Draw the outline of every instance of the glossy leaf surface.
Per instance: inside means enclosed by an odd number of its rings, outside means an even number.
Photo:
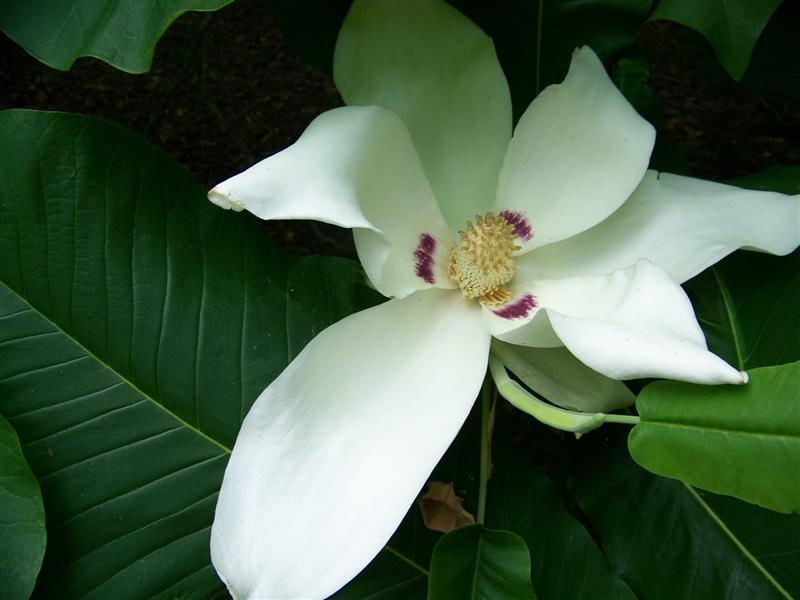
[[[800,371],[800,363],[749,370],[750,382],[743,386],[704,386],[668,381],[657,382],[647,386],[637,398],[636,405],[642,420],[631,432],[628,443],[632,457],[641,465],[658,475],[675,478],[710,491],[726,494],[781,512],[800,512]]]
[[[219,9],[232,0],[170,0],[151,3],[134,0],[94,0],[87,2],[76,0],[6,0],[0,8],[0,29],[37,59],[51,67],[62,70],[69,70],[76,58],[87,56],[99,58],[117,68],[132,73],[142,73],[149,69],[156,43],[172,21],[186,11],[211,11]]]
[[[41,483],[48,519],[49,544],[37,591],[62,597],[213,596],[222,590],[209,561],[208,537],[217,493],[227,457],[242,418],[259,392],[278,374],[311,337],[333,321],[378,300],[353,263],[341,259],[291,258],[270,241],[256,220],[215,208],[205,198],[205,190],[166,154],[122,128],[102,121],[57,113],[9,111],[0,114],[0,251],[2,255],[0,308],[9,358],[0,363],[0,408],[18,431],[26,457]]]
[[[585,527],[565,508],[563,499],[553,482],[511,443],[512,438],[509,421],[513,418],[530,418],[514,414],[515,409],[501,404],[496,418],[492,456],[493,468],[487,496],[487,524],[492,528],[509,530],[524,538],[530,551],[533,583],[538,598],[542,600],[567,598],[574,599],[614,598],[618,600],[635,598],[634,594],[621,578],[612,569],[603,553]]]
[[[718,509],[720,497],[697,490],[682,482],[653,475],[631,461],[625,446],[625,431],[597,431],[581,439],[581,450],[575,458],[579,465],[574,474],[574,492],[582,509],[602,541],[603,549],[612,566],[639,598],[726,598],[738,600],[790,598],[800,590],[795,568],[800,544],[791,532],[798,532],[796,519],[787,520],[786,530],[753,530],[748,522],[734,523],[738,519],[749,519],[756,516],[749,510],[723,512]],[[760,524],[774,527],[778,523],[765,517]],[[763,511],[766,515],[786,516]]]
[[[787,68],[787,66],[796,65],[800,59],[800,46],[796,43],[798,30],[800,30],[800,3],[788,1],[784,1],[771,18],[761,35],[752,55],[743,83],[756,88],[796,99],[800,98],[800,70],[795,68]]]
[[[448,600],[455,598],[488,600],[503,598],[510,600],[529,600],[536,597],[530,579],[530,556],[525,542],[518,536],[508,531],[492,530],[479,525],[469,525],[455,530],[445,535],[437,544],[432,558],[428,594],[429,600]]]
[[[45,515],[39,485],[25,459],[16,433],[7,420],[0,414],[0,505],[3,509],[0,513],[0,587],[6,597],[23,599],[30,596],[43,559],[46,542]],[[0,337],[0,349],[6,346],[5,337]]]
[[[665,19],[679,22],[696,30],[705,36],[711,44],[719,60],[733,78],[739,80],[744,74],[759,36],[775,10],[783,0],[761,0],[754,2],[747,0],[718,0],[699,2],[691,0],[660,0],[651,19]]]

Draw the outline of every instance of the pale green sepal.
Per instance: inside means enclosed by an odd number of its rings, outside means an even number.
[[[635,402],[635,396],[623,382],[609,378],[589,368],[581,362],[564,347],[556,348],[538,348],[515,345],[495,339],[492,342],[492,351],[512,373],[530,389],[550,402],[568,410],[591,413],[600,412],[608,412],[630,406]]]
[[[503,364],[496,356],[490,355],[489,368],[499,393],[514,406],[545,424],[558,429],[571,432],[584,433],[595,429],[607,422],[613,422],[634,424],[638,421],[638,417],[623,415],[608,415],[601,413],[583,413],[562,409],[540,400],[509,377]]]

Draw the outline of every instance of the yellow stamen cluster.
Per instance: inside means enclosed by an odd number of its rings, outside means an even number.
[[[503,286],[514,277],[516,266],[513,253],[520,248],[514,244],[514,228],[502,217],[489,212],[483,216],[477,216],[475,226],[468,220],[466,230],[458,232],[462,242],[451,252],[449,267],[449,275],[453,281],[457,283],[467,298],[479,298],[482,303],[488,306],[500,306],[510,299],[511,293]]]

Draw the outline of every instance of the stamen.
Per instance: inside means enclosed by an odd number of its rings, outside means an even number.
[[[497,307],[506,304],[511,298],[511,293],[503,286],[501,286],[485,294],[480,297],[480,302],[487,307]]]
[[[514,225],[505,218],[488,212],[485,216],[477,216],[475,226],[468,220],[466,229],[458,232],[462,243],[453,250],[450,258],[449,273],[451,279],[459,285],[467,298],[479,298],[488,306],[504,304],[511,296],[502,286],[513,278],[516,267],[513,253],[521,248],[513,244],[516,236]]]

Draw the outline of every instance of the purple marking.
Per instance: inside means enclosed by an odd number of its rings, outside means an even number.
[[[496,315],[510,320],[520,318],[526,318],[535,307],[537,307],[537,302],[535,298],[532,294],[527,293],[518,299],[498,309],[491,311]]]
[[[415,259],[415,274],[429,284],[435,284],[434,267],[434,256],[437,246],[437,242],[435,238],[427,233],[420,234],[419,242],[413,254]]]
[[[513,226],[515,235],[524,241],[529,241],[533,235],[533,231],[527,217],[520,213],[514,211],[504,210],[499,213],[506,221],[509,224]]]

